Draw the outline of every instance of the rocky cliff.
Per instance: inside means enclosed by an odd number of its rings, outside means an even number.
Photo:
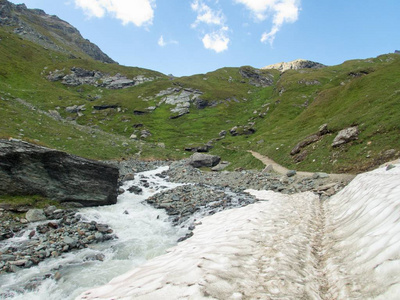
[[[260,69],[274,69],[278,70],[282,72],[293,69],[293,70],[304,69],[308,68],[309,69],[319,69],[327,66],[324,65],[316,62],[302,59],[298,59],[293,61],[287,62],[283,62],[270,65],[266,66]]]
[[[0,142],[0,194],[7,195],[39,195],[62,202],[76,202],[86,206],[115,204],[117,200],[118,169],[98,162],[67,154],[67,153],[35,145],[25,142],[17,140],[6,140],[2,139]]]
[[[24,39],[37,43],[46,48],[70,54],[73,57],[78,57],[85,55],[97,60],[107,63],[115,63],[115,61],[102,52],[99,47],[92,43],[88,40],[83,38],[78,30],[68,23],[60,19],[56,16],[46,14],[43,10],[37,9],[29,9],[23,4],[16,5],[4,0],[0,0],[0,26],[6,26],[12,29],[14,33],[20,36]]]

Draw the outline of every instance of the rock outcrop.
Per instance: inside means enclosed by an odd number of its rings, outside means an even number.
[[[359,132],[358,127],[356,126],[352,127],[351,127],[341,130],[338,134],[333,141],[332,146],[332,147],[336,147],[349,142],[357,139]]]
[[[327,66],[324,65],[316,62],[302,59],[298,59],[293,61],[287,62],[283,62],[270,65],[266,66],[260,69],[266,70],[267,69],[275,69],[280,71],[281,72],[285,72],[283,71],[294,69],[292,70],[305,69],[319,69]]]
[[[117,168],[98,162],[67,154],[67,153],[43,147],[17,140],[6,140],[2,139],[0,142],[0,194],[7,195],[39,195],[62,202],[76,202],[86,206],[106,205],[116,203],[117,199],[118,177],[119,173]]]
[[[268,74],[270,73],[265,74],[265,71],[258,70],[251,67],[245,66],[246,67],[241,67],[239,70],[240,75],[244,78],[249,79],[249,84],[253,85],[257,87],[265,87],[272,86],[274,82],[274,77],[272,74]]]
[[[146,77],[142,75],[139,75],[131,79],[130,79],[125,76],[118,73],[112,76],[102,73],[98,71],[90,70],[86,70],[82,68],[72,67],[71,72],[67,74],[64,69],[51,71],[47,77],[48,80],[53,82],[62,80],[61,81],[64,85],[71,86],[79,86],[85,84],[94,86],[99,87],[103,87],[109,89],[120,89],[138,85],[147,82],[152,81],[156,79],[155,77]]]
[[[192,103],[195,103],[197,108],[200,109],[207,107],[208,103],[200,98],[199,97],[204,93],[196,89],[188,88],[177,87],[175,88],[169,88],[165,90],[159,92],[156,97],[162,96],[161,100],[158,104],[157,107],[164,103],[173,107],[170,110],[172,114],[171,118],[174,119],[178,118],[188,113]]]

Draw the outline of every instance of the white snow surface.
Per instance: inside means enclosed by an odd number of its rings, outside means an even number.
[[[249,191],[262,201],[244,207],[225,211],[203,218],[195,230],[193,237],[168,250],[166,254],[155,258],[125,274],[114,279],[106,285],[87,291],[76,299],[359,299],[400,299],[400,163],[394,169],[388,170],[384,167],[358,176],[343,190],[324,202],[310,192],[291,195],[285,195],[268,191]]]

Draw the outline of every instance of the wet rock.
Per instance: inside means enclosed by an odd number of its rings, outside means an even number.
[[[143,194],[141,193],[143,192],[142,188],[141,188],[137,186],[130,186],[132,187],[128,188],[128,191],[137,195]]]
[[[123,180],[125,181],[129,181],[134,180],[135,176],[133,173],[129,173],[129,174],[124,175]]]
[[[98,224],[100,223],[96,224],[96,228],[99,232],[103,233],[112,233],[112,230],[108,228],[110,227],[106,224]],[[111,230],[111,232],[109,231]]]

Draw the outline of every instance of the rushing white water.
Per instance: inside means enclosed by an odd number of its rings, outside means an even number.
[[[20,293],[11,292],[15,295],[12,299],[47,300],[47,299],[58,300],[73,299],[82,292],[90,288],[106,283],[113,278],[145,262],[149,259],[161,254],[168,248],[176,244],[178,238],[185,235],[185,229],[176,228],[171,225],[166,214],[163,210],[158,210],[142,202],[147,198],[159,191],[179,186],[155,175],[169,168],[163,167],[156,170],[140,173],[135,176],[135,180],[126,182],[122,188],[126,189],[133,185],[140,186],[143,190],[142,195],[136,195],[132,193],[126,192],[118,197],[118,203],[114,205],[82,209],[78,212],[88,221],[94,220],[99,223],[107,224],[112,228],[118,239],[98,244],[92,244],[89,248],[64,254],[57,258],[48,259],[33,267],[19,271],[14,274],[5,274],[0,276],[0,293],[6,293],[10,290],[21,289]],[[56,268],[62,277],[57,281],[50,278],[43,281],[38,290],[27,292],[22,290],[25,284],[53,272]],[[105,255],[104,261],[88,260],[86,259],[100,253]],[[28,230],[23,236],[7,242],[11,243],[27,239]],[[143,178],[150,184],[147,188],[143,186]]]

